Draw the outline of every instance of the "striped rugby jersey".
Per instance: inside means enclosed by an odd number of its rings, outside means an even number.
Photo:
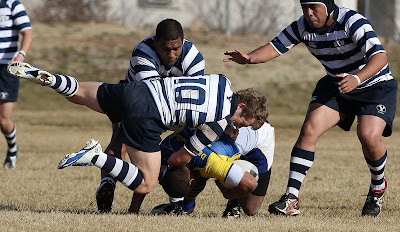
[[[365,17],[350,9],[336,6],[333,14],[334,23],[330,26],[326,32],[317,31],[309,27],[309,26],[302,15],[299,20],[294,22],[283,30],[278,36],[273,39],[270,43],[279,54],[283,54],[296,45],[300,43],[304,43],[312,55],[318,59],[324,67],[328,75],[333,76],[337,74],[344,73],[356,74],[363,68],[371,57],[377,53],[386,52],[369,22]],[[381,70],[372,77],[363,82],[357,87],[358,89],[368,87],[382,81],[387,81],[393,79],[387,63]]]
[[[153,36],[150,36],[137,45],[133,51],[128,72],[125,80],[129,81],[138,80],[142,80],[155,77],[186,76],[191,76],[204,75],[204,71],[205,63],[202,55],[194,45],[188,40],[184,39],[182,51],[175,65],[168,67],[162,65],[155,51],[153,44]]]
[[[190,128],[197,128],[196,132],[185,145],[186,150],[192,153],[192,155],[197,155],[204,147],[217,139],[221,136],[228,123],[229,119],[236,109],[236,98],[231,89],[231,84],[228,78],[221,74],[212,74],[203,76],[187,77],[155,78],[143,80],[148,87],[158,108],[162,121],[169,129],[174,130],[183,125]]]
[[[0,3],[0,64],[6,64],[17,54],[18,50],[18,36],[19,32],[31,28],[30,20],[26,13],[25,8],[19,1],[13,0],[2,0]]]

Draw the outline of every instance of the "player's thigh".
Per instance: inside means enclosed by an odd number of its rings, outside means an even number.
[[[373,115],[360,115],[359,117],[358,115],[357,133],[359,138],[361,142],[370,143],[374,141],[380,140],[381,137],[384,130],[386,126],[386,122],[381,118]]]
[[[318,138],[320,136],[328,130],[338,124],[341,120],[341,116],[339,112],[325,105],[318,103],[313,103],[309,106],[303,126],[301,131],[302,135],[310,136]]]
[[[13,108],[15,104],[14,102],[0,102],[0,119],[10,119],[11,117]]]
[[[156,185],[158,181],[159,171],[160,173],[161,159],[161,151],[153,152],[145,152],[134,148],[127,145],[126,148],[131,161],[141,172],[143,176],[144,181],[144,185],[140,187],[152,190]]]
[[[244,212],[248,215],[253,215],[257,214],[262,204],[265,197],[266,196],[258,196],[251,194],[249,194],[245,197],[240,198],[240,204]]]

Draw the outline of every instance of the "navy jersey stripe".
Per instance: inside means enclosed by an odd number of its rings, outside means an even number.
[[[218,90],[217,101],[217,105],[215,114],[215,118],[219,119],[222,118],[222,107],[220,107],[224,100],[224,96],[226,84],[226,78],[224,75],[220,74],[219,73]]]

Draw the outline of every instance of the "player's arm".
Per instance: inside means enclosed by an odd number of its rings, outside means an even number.
[[[190,161],[193,157],[193,155],[187,151],[183,146],[181,149],[171,155],[171,156],[168,160],[168,164],[171,166],[181,166],[185,165],[190,162]]]
[[[273,47],[270,43],[260,47],[253,51],[248,54],[246,54],[239,50],[229,50],[224,53],[226,55],[230,56],[230,57],[223,60],[225,62],[233,61],[240,64],[252,64],[263,63],[275,58],[279,56],[280,55]]]
[[[168,160],[168,164],[172,166],[182,166],[187,164],[192,158],[198,154],[208,145],[219,138],[225,132],[223,132],[227,125],[228,124],[226,118],[219,121],[206,123],[198,126],[196,132],[185,144],[183,148],[173,154]]]

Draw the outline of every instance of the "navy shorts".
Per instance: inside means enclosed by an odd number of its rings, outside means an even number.
[[[112,123],[121,122],[118,135],[121,142],[138,150],[146,152],[155,152],[160,151],[161,134],[166,131],[166,128],[162,121],[158,110],[153,98],[146,85],[141,82],[128,82],[130,83],[116,84],[107,84],[105,83],[98,87],[97,98],[100,106],[103,111],[109,118]]]
[[[362,89],[357,89],[345,94],[339,92],[338,87],[339,78],[335,77],[325,76],[319,80],[313,93],[311,103],[319,103],[327,106],[337,111],[346,115],[345,119],[339,124],[339,127],[346,131],[349,131],[357,114],[357,116],[364,115],[373,115],[381,118],[387,123],[382,135],[386,137],[390,136],[392,133],[392,126],[396,111],[397,95],[397,81],[395,80],[384,81],[374,84],[373,86]]]
[[[20,78],[15,77],[8,73],[7,68],[7,64],[0,64],[0,103],[9,102],[16,102],[18,97],[19,79]]]
[[[258,149],[254,149],[245,155],[240,157],[240,159],[248,161],[253,164],[258,168],[259,172],[258,186],[257,187],[251,194],[257,196],[264,196],[266,195],[270,180],[271,173],[271,169],[268,170],[268,165],[267,160],[264,154]]]

